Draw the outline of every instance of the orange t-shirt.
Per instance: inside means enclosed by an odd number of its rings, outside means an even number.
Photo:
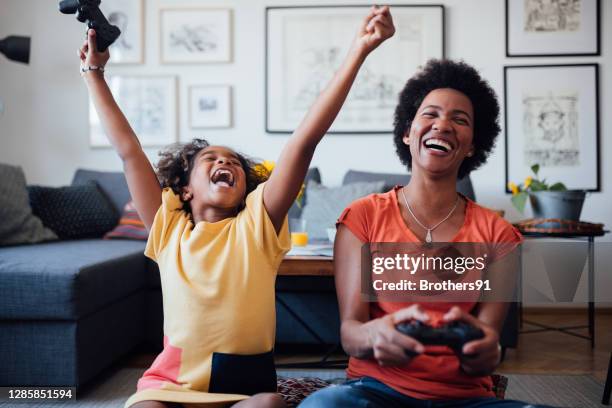
[[[382,367],[373,359],[364,359],[350,358],[347,374],[350,379],[366,376],[377,379],[399,392],[414,398],[432,400],[456,399],[478,397],[495,397],[490,376],[476,377],[467,375],[461,370],[459,359],[449,348],[440,346],[426,346],[426,352],[410,361],[406,366]],[[401,242],[412,243],[420,241],[405,224],[401,215],[396,193],[400,187],[396,187],[392,190],[382,194],[373,194],[355,201],[345,209],[338,220],[339,224],[345,225],[363,243]],[[522,240],[520,233],[509,223],[492,211],[482,207],[467,198],[464,224],[451,242],[512,243],[519,244]],[[412,303],[379,301],[370,303],[370,315],[372,319],[381,317],[411,305]],[[433,320],[437,320],[450,309],[453,303],[420,303]],[[477,305],[474,301],[456,304],[468,313]]]

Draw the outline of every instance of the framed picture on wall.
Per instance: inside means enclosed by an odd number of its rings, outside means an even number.
[[[290,133],[296,128],[308,109],[341,64],[364,17],[368,12],[369,6],[304,6],[300,7],[266,7],[266,131],[270,133]],[[429,58],[444,58],[444,7],[440,5],[414,6],[394,5],[392,10],[396,31],[394,36],[379,46],[366,60],[339,115],[334,122],[329,133],[391,133],[393,126],[393,116],[398,94],[406,82]]]
[[[160,13],[160,29],[161,63],[196,63],[219,62],[231,62],[232,56],[232,9],[198,8],[161,8]]]
[[[194,85],[189,88],[189,122],[191,128],[218,128],[231,127],[231,87],[224,85]]]
[[[507,57],[530,56],[587,56],[600,55],[600,0],[506,0],[506,53]]]
[[[598,72],[598,64],[504,66],[505,108],[506,184],[510,181],[518,183],[531,174],[530,166],[540,164],[539,176],[551,183],[562,182],[570,189],[593,191],[600,191]]]
[[[109,86],[113,95],[137,136],[142,146],[146,147],[167,145],[177,141],[177,111],[176,78],[172,76],[117,76],[108,77]],[[90,99],[89,119],[90,125],[90,147],[107,147],[111,146],[102,128],[100,120]]]
[[[100,5],[101,9],[111,24],[115,25],[121,30],[121,34],[117,40],[110,46],[110,62],[116,64],[126,64],[130,63],[134,64],[143,63],[144,45],[144,0],[104,0]]]

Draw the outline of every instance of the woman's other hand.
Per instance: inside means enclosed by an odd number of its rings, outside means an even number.
[[[373,356],[381,366],[398,366],[408,364],[413,357],[424,352],[425,348],[422,344],[413,338],[403,334],[396,329],[396,325],[402,322],[410,320],[419,320],[425,323],[429,318],[419,305],[414,305],[407,308],[402,309],[394,313],[373,320],[363,324],[363,329],[366,331]]]
[[[376,6],[372,6],[368,15],[363,20],[353,44],[353,48],[366,53],[369,53],[379,46],[383,42],[394,35],[395,29],[390,11],[389,6],[380,7]]]
[[[108,61],[110,57],[108,49],[103,52],[98,52],[96,44],[96,35],[95,30],[89,29],[87,34],[87,38],[81,47],[78,51],[79,56],[81,61],[81,66],[94,66],[101,67],[105,66]]]
[[[484,332],[484,338],[466,343],[463,347],[461,356],[459,356],[462,369],[468,374],[476,376],[488,375],[492,373],[498,365],[501,359],[501,348],[499,344],[499,334],[494,328],[481,321],[472,315],[465,312],[457,306],[453,306],[443,317],[444,322],[462,321],[478,328]]]

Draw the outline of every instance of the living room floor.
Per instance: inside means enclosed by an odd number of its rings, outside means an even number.
[[[549,331],[537,333],[523,334],[519,335],[519,343],[517,348],[508,350],[505,360],[497,371],[501,373],[530,374],[590,374],[600,382],[605,382],[612,346],[612,310],[604,310],[595,314],[595,349],[591,349],[590,341],[558,332]],[[553,326],[587,325],[587,311],[580,312],[575,310],[549,312],[540,310],[523,313],[523,319]],[[522,330],[528,330],[538,328],[524,323]],[[588,328],[575,331],[580,334],[588,335]]]
[[[505,359],[498,369],[498,373],[515,374],[589,374],[603,383],[606,377],[610,355],[612,351],[612,309],[596,312],[595,325],[596,340],[595,349],[591,350],[590,341],[569,335],[554,331],[524,334],[520,334],[518,347],[507,351]],[[533,321],[552,326],[570,326],[586,324],[588,313],[576,310],[558,311],[533,310],[524,312],[523,319]],[[321,360],[323,353],[298,354],[287,352],[277,353],[276,360],[278,364]],[[157,355],[148,353],[141,353],[133,356],[124,362],[126,367],[148,368]],[[524,323],[522,330],[528,330],[537,328]],[[346,356],[342,354],[332,355],[331,359],[340,359]],[[588,329],[579,329],[577,333],[588,335]]]

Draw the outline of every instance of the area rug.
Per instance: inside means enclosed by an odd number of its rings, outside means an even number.
[[[600,403],[604,386],[588,375],[516,375],[505,375],[510,379],[505,398],[520,400],[535,404],[545,404],[558,407],[579,408],[606,407]],[[0,401],[0,408],[26,407],[41,408],[121,408],[126,400],[135,390],[135,385],[144,370],[139,369],[123,368],[99,380],[98,384],[92,386],[77,394],[77,401],[56,403]],[[344,370],[279,370],[277,375],[285,377],[317,377],[325,380],[337,382],[344,377]]]

